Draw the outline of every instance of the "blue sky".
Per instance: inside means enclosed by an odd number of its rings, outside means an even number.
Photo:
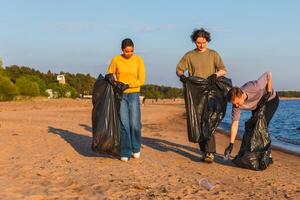
[[[142,56],[146,64],[147,76],[147,83],[180,87],[180,83],[175,74],[176,65],[184,53],[194,48],[194,44],[190,41],[189,37],[194,28],[204,27],[211,32],[212,39],[208,47],[219,52],[228,70],[228,77],[232,78],[234,85],[240,85],[249,80],[254,80],[266,71],[272,71],[274,80],[274,87],[278,90],[300,90],[300,49],[300,2],[292,0],[257,0],[247,1],[229,0],[223,1],[213,0],[209,1],[193,0],[189,1],[175,0],[66,0],[29,0],[23,1],[19,0],[1,1],[0,22],[0,56],[6,66],[15,64],[25,66],[29,66],[44,72],[49,69],[55,72],[66,71],[74,73],[89,73],[95,77],[100,73],[105,73],[111,58],[120,53],[120,41],[128,36],[134,40],[136,53]]]

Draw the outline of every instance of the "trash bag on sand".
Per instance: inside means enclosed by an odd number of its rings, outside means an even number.
[[[214,85],[209,85],[208,80],[203,78],[195,77],[188,77],[186,81],[183,84],[183,90],[185,102],[187,117],[188,138],[190,142],[197,143],[203,141],[208,140],[214,132],[217,127],[224,117],[226,112],[227,101],[226,96],[229,90],[232,86],[231,80],[225,77],[218,77]]]
[[[255,113],[245,124],[245,131],[243,137],[242,143],[238,155],[233,159],[233,163],[240,167],[249,169],[258,170],[263,170],[267,168],[270,163],[270,152],[271,154],[270,146],[271,142],[268,130],[267,124],[264,113],[266,108],[263,106],[255,112]]]
[[[120,143],[119,118],[119,112],[120,104],[122,93],[121,91],[117,91],[114,82],[112,74],[105,77],[105,78],[100,74],[94,85],[93,91],[92,102],[93,106],[92,115],[92,124],[93,138],[91,147],[93,151],[100,153],[108,153],[117,154],[119,153]]]

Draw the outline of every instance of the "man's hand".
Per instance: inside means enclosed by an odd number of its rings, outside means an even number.
[[[233,147],[233,143],[230,143],[227,147],[224,152],[224,158],[228,160],[232,151]]]
[[[182,83],[185,83],[187,81],[187,77],[183,74],[184,75],[180,75],[179,78]]]
[[[273,92],[267,92],[267,93],[263,95],[257,105],[257,108],[260,108],[266,104],[272,93]]]
[[[210,85],[214,85],[216,82],[217,78],[217,74],[213,74],[211,75],[207,78],[209,86]]]

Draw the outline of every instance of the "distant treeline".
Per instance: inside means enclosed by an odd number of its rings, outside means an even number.
[[[14,65],[6,67],[1,67],[1,61],[0,63],[0,101],[12,100],[20,96],[47,96],[46,89],[51,89],[56,95],[56,97],[70,97],[74,98],[92,94],[93,86],[96,79],[88,74],[80,74],[82,73],[73,74],[66,72],[54,73],[49,70],[46,74],[29,67],[20,66]],[[171,87],[154,85],[150,84],[151,85],[145,85],[141,87],[141,95],[148,99],[183,98],[183,93],[182,88]],[[300,91],[277,91],[278,95],[281,97],[300,97]],[[65,76],[66,84],[59,84],[57,80],[57,75],[61,75],[61,74]]]
[[[92,94],[93,86],[95,82],[95,78],[88,74],[80,74],[82,73],[73,74],[66,72],[54,73],[49,70],[47,73],[44,73],[29,67],[13,65],[12,66],[2,67],[0,61],[0,101],[7,101],[22,97],[48,96],[49,95],[45,90],[50,89],[55,93],[57,98],[64,97],[70,97],[74,98]],[[145,85],[141,87],[141,95],[149,99],[153,99],[176,98],[182,97],[182,89],[178,88],[162,86],[152,85]],[[59,84],[57,80],[57,75],[65,75],[66,84]]]
[[[277,93],[279,96],[280,97],[300,97],[300,91],[278,91]]]
[[[0,64],[0,101],[12,100],[20,96],[47,96],[46,89],[52,89],[52,92],[58,97],[70,97],[74,98],[79,97],[85,94],[92,94],[92,90],[95,80],[96,79],[88,74],[83,74],[79,73],[75,74],[60,72],[59,74],[51,72],[50,69],[46,74],[32,68],[28,67],[14,65],[3,68]],[[59,84],[57,80],[57,75],[61,74],[65,76],[66,84]]]
[[[157,99],[174,98],[180,98],[183,96],[182,93],[182,89],[180,88],[170,87],[154,85],[145,85],[141,87],[141,95],[145,97],[147,99]]]

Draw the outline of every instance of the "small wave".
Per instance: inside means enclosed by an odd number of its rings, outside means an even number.
[[[286,142],[287,143],[296,145],[300,145],[300,141],[299,140],[291,139],[280,136],[275,136],[275,138],[282,142]]]

